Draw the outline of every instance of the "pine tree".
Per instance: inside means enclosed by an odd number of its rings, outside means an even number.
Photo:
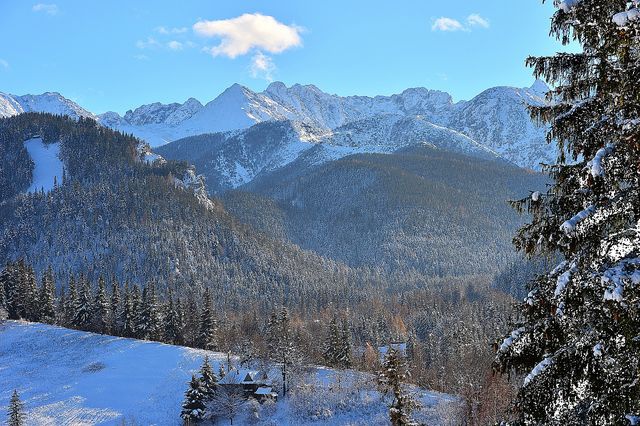
[[[78,304],[78,296],[75,279],[73,275],[70,275],[69,279],[69,283],[66,301],[64,308],[64,325],[69,326],[73,326],[75,321],[75,316],[76,308]]]
[[[22,285],[22,290],[25,297],[24,302],[25,311],[24,318],[30,321],[37,321],[39,310],[38,301],[37,280],[32,266],[25,263],[22,272],[22,277],[20,278]]]
[[[39,300],[38,309],[37,320],[44,323],[53,324],[55,321],[55,286],[53,273],[50,266],[43,275],[38,300]]]
[[[132,329],[130,337],[139,338],[145,338],[139,332],[139,326],[143,321],[143,308],[142,297],[139,286],[133,283],[131,290],[130,304],[131,306],[131,325]]]
[[[193,375],[191,380],[189,383],[189,387],[185,394],[185,399],[182,406],[181,417],[185,422],[196,422],[204,418],[206,408],[205,404],[206,400],[206,393],[202,386],[200,380]]]
[[[324,347],[323,356],[328,366],[334,367],[338,365],[340,340],[339,331],[337,323],[337,319],[334,315],[329,324],[329,328]]]
[[[379,383],[385,390],[393,392],[393,401],[389,410],[390,421],[393,426],[399,426],[418,425],[410,417],[411,412],[418,407],[417,402],[408,394],[404,391],[402,383],[407,377],[407,367],[401,355],[394,348],[389,348],[378,376]]]
[[[529,58],[527,63],[534,68],[534,75],[551,83],[550,105],[530,108],[534,119],[550,125],[548,140],[557,142],[560,152],[557,164],[544,167],[553,179],[553,185],[543,194],[536,192],[526,199],[514,203],[515,208],[532,214],[532,221],[520,229],[514,241],[517,248],[532,256],[560,253],[565,260],[548,274],[540,276],[530,283],[530,292],[521,306],[521,320],[497,348],[495,368],[503,372],[515,369],[528,374],[518,394],[516,405],[521,424],[635,424],[640,414],[640,340],[637,335],[640,325],[640,236],[637,220],[640,216],[640,93],[637,86],[640,75],[640,24],[636,2],[620,0],[564,0],[552,19],[551,33],[565,45],[574,40],[582,46],[580,53],[561,53],[548,57]]]
[[[203,309],[201,314],[200,323],[198,343],[202,349],[213,350],[217,350],[218,346],[217,337],[217,323],[212,313],[212,304],[210,292],[206,287],[203,302]]]
[[[92,317],[92,328],[96,333],[107,334],[109,331],[109,303],[107,299],[106,288],[104,277],[101,275],[98,279],[98,286],[95,298],[93,303],[91,315]]]
[[[351,331],[347,322],[345,318],[342,321],[342,327],[340,335],[340,343],[339,348],[340,348],[337,359],[338,365],[342,368],[346,369],[351,367],[352,363],[351,352]]]
[[[167,302],[164,315],[164,334],[165,342],[179,345],[182,343],[183,323],[180,300],[178,300],[174,305],[173,292],[169,289]]]
[[[20,400],[17,390],[14,390],[9,404],[8,416],[8,420],[7,422],[8,426],[24,426],[25,424],[24,404]]]
[[[208,356],[205,356],[202,366],[200,370],[200,380],[204,394],[205,394],[205,399],[209,399],[213,398],[218,386],[219,379],[213,371],[209,360]]]
[[[120,316],[120,321],[122,332],[123,337],[134,337],[135,333],[134,305],[132,291],[128,283],[125,283],[124,293],[123,304],[122,310]]]
[[[73,319],[73,325],[80,330],[88,330],[91,324],[92,312],[91,289],[90,291],[89,281],[81,273],[79,280],[79,290],[77,299],[74,308]]]
[[[112,280],[110,302],[110,310],[109,327],[112,334],[117,335],[121,335],[122,331],[120,325],[120,287],[118,282],[114,276]]]

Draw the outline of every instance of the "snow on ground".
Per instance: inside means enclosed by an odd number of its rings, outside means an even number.
[[[217,353],[151,342],[100,335],[34,323],[8,321],[0,325],[0,413],[5,413],[13,390],[17,388],[26,407],[29,425],[181,425],[179,414],[188,380],[199,369],[205,353],[211,357],[214,371],[218,371],[220,363],[226,362],[226,354]],[[255,406],[251,423],[267,425],[360,425],[387,424],[387,403],[374,388],[375,377],[353,371],[339,372],[330,369],[311,367],[290,396],[274,405]],[[413,389],[425,408],[417,415],[431,425],[448,424],[446,418],[452,411],[448,404],[456,405],[457,399],[448,395]],[[233,424],[247,424],[252,412],[248,407],[245,414],[239,415]],[[226,419],[218,424],[229,424]]]
[[[24,145],[28,152],[34,164],[32,183],[27,192],[31,193],[42,190],[49,191],[54,188],[54,177],[58,183],[62,183],[63,168],[63,164],[59,157],[60,147],[60,143],[44,144],[42,139],[38,137],[25,141]]]

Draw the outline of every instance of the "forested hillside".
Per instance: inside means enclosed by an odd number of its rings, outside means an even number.
[[[262,177],[236,191],[227,192],[223,197],[225,207],[242,220],[276,237],[289,239],[302,247],[353,266],[379,267],[388,271],[417,271],[428,276],[457,276],[482,273],[494,273],[515,259],[511,245],[511,237],[522,220],[508,205],[507,200],[529,195],[531,191],[545,188],[546,179],[541,175],[496,161],[482,160],[424,146],[402,150],[392,154],[372,154],[354,155],[313,168],[295,163],[284,169]]]
[[[70,272],[86,274],[92,280],[102,274],[142,285],[152,281],[161,287],[201,289],[206,286],[217,291],[217,304],[236,304],[243,300],[295,303],[303,298],[321,304],[330,301],[351,300],[361,275],[340,264],[305,252],[290,244],[271,239],[237,222],[219,204],[206,198],[193,172],[185,163],[156,161],[152,164],[142,160],[137,139],[103,128],[90,119],[73,120],[44,114],[24,114],[0,121],[0,137],[4,141],[1,162],[15,167],[3,168],[1,179],[5,181],[21,175],[5,192],[0,209],[0,259],[4,262],[21,258],[33,265],[38,274],[51,265],[60,282],[65,282]],[[35,135],[40,135],[46,143],[59,142],[65,171],[64,181],[49,192],[23,193],[29,185],[33,164],[22,143]]]

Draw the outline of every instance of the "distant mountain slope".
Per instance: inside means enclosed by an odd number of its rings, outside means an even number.
[[[386,155],[367,154],[350,156],[312,168],[300,167],[295,163],[274,173],[266,175],[235,191],[226,192],[223,199],[226,208],[242,220],[276,237],[289,239],[302,247],[353,266],[368,266],[400,271],[415,270],[430,276],[459,275],[496,272],[514,258],[511,237],[522,220],[507,204],[507,199],[526,196],[529,190],[544,188],[545,177],[500,162],[483,160],[426,147],[417,147]]]
[[[213,371],[218,372],[221,364],[226,366],[227,354],[219,353],[132,339],[128,339],[71,330],[42,324],[9,321],[0,326],[0,412],[5,413],[13,390],[17,388],[24,403],[28,426],[63,425],[181,425],[180,413],[185,391],[192,374],[197,374],[205,355],[209,356]],[[318,386],[318,394],[330,393],[336,400],[337,411],[325,413],[320,417],[305,409],[316,405],[304,395],[297,397],[294,390],[288,399],[280,399],[275,406],[260,411],[260,418],[251,418],[251,409],[243,406],[234,420],[234,424],[274,425],[315,425],[326,426],[338,424],[365,425],[383,425],[387,423],[387,407],[375,389],[375,379],[370,375],[349,370],[336,371],[328,369],[311,367],[305,373],[308,386]],[[441,425],[457,408],[454,396],[412,388],[423,407],[413,414],[420,420],[431,425]],[[362,390],[363,397],[353,398],[355,386],[349,386],[359,381],[358,389],[362,389],[364,383],[368,384],[367,391]],[[270,377],[277,377],[276,372],[270,372]],[[316,406],[322,407],[325,401]]]
[[[34,265],[38,273],[51,265],[60,283],[64,283],[69,272],[86,274],[94,281],[99,273],[140,284],[155,281],[162,289],[170,286],[178,291],[209,286],[220,294],[215,299],[221,305],[236,304],[247,297],[258,304],[262,300],[277,300],[293,304],[304,298],[323,304],[341,295],[348,300],[347,293],[356,298],[352,285],[344,283],[358,283],[363,273],[302,250],[289,243],[274,240],[239,223],[218,202],[208,199],[201,179],[184,163],[165,161],[149,155],[136,139],[99,126],[91,119],[74,120],[43,114],[28,113],[0,120],[0,164],[12,164],[11,168],[0,168],[0,182],[11,182],[0,192],[0,263],[21,258]],[[59,144],[59,156],[64,168],[64,179],[51,191],[26,193],[32,183],[33,161],[23,143],[39,135],[45,145]],[[384,283],[378,282],[361,291],[371,292]]]
[[[419,117],[407,117],[395,114],[382,114],[371,118],[350,123],[333,130],[323,130],[301,122],[283,121],[269,121],[257,124],[245,130],[190,137],[156,148],[156,152],[168,159],[183,160],[195,165],[206,178],[210,191],[217,193],[247,184],[263,175],[277,170],[294,162],[309,167],[358,153],[390,153],[406,147],[427,145],[451,152],[463,153],[480,158],[497,159],[497,154],[484,146],[456,131],[430,123]]]

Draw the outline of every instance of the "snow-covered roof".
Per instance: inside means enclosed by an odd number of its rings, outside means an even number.
[[[272,389],[272,387],[261,386],[263,387],[259,387],[255,392],[256,395],[269,395],[273,394]]]
[[[233,369],[226,374],[219,382],[219,384],[251,384],[260,383],[263,379],[264,375],[260,375],[258,371],[245,369]]]

